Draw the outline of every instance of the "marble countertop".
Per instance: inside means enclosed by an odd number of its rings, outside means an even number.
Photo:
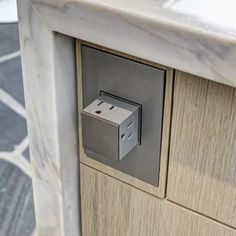
[[[93,4],[94,6],[108,8],[112,11],[118,11],[148,19],[153,22],[167,24],[184,30],[191,31],[201,34],[205,34],[211,37],[232,41],[236,40],[236,16],[235,12],[236,4],[234,0],[217,1],[211,0],[200,0],[198,1],[192,0],[121,0],[117,1],[111,0],[86,0],[87,4]],[[82,2],[84,1],[76,0],[78,2]]]
[[[48,23],[54,30],[130,54],[209,79],[236,87],[236,16],[235,11],[236,5],[236,1],[232,0],[217,1],[211,0],[127,0],[52,0],[48,1],[44,0],[31,0],[37,10],[46,18]]]

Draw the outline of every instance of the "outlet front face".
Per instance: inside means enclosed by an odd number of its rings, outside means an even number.
[[[141,143],[135,146],[123,159],[118,162],[96,153],[89,150],[85,150],[87,158],[92,158],[102,163],[155,186],[158,186],[159,180],[159,172],[161,148],[162,127],[165,83],[165,71],[137,62],[118,56],[83,45],[81,47],[82,71],[82,82],[83,104],[83,109],[85,108],[100,96],[101,91],[109,93],[141,105],[142,109],[141,138]]]

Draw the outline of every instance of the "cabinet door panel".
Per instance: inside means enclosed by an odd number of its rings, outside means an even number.
[[[142,191],[123,183],[97,171],[81,164],[81,196],[82,228],[83,236],[144,236],[191,236],[195,235],[200,236],[236,236],[236,231],[204,217],[198,215],[164,200],[159,199]]]
[[[177,71],[175,80],[173,108],[169,170],[167,193],[167,198],[182,205],[186,206],[225,223],[236,228],[236,89]]]

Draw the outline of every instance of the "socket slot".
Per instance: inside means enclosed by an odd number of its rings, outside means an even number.
[[[127,126],[129,129],[133,124],[135,122],[132,121],[130,122],[129,123]]]
[[[125,135],[124,132],[121,136],[121,140],[124,140],[125,139]]]
[[[99,106],[104,103],[103,102],[103,101],[101,101],[96,105]]]
[[[128,136],[128,139],[131,139],[133,135],[131,132]]]

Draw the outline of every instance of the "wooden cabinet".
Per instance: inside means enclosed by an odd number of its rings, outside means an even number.
[[[153,235],[162,236],[236,236],[236,105],[236,89],[204,79],[178,71],[176,71],[173,87],[173,69],[166,67],[105,48],[77,40],[78,81],[78,97],[79,113],[81,112],[83,100],[82,90],[81,55],[81,43],[123,57],[166,70],[166,75],[164,109],[160,169],[160,182],[158,187],[154,186],[99,162],[86,156],[82,143],[81,121],[79,115],[79,125],[81,180],[81,212],[83,236],[111,236]]]
[[[226,226],[220,224],[203,216],[198,215],[169,202],[168,201],[159,199],[133,187],[117,180],[82,164],[81,165],[81,194],[82,230],[83,236],[152,236],[236,236],[236,231]]]
[[[231,226],[236,227],[236,89],[177,71],[175,80],[173,104],[173,112],[171,132],[171,138],[167,193],[167,198],[172,201],[187,207]]]

